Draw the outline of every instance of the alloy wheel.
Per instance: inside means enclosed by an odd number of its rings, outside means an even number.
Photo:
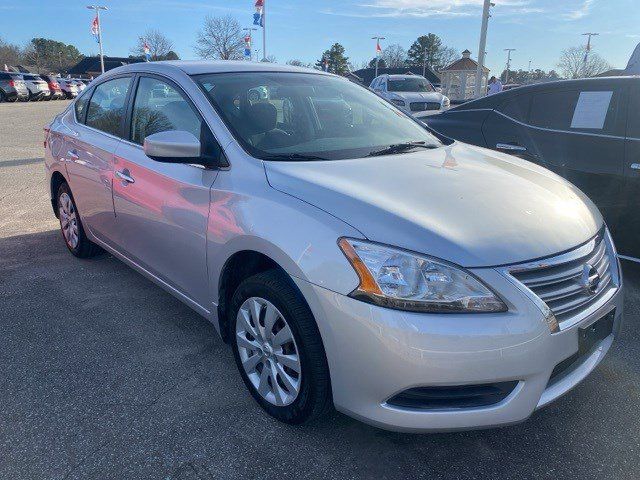
[[[73,249],[77,247],[79,239],[77,214],[72,200],[68,193],[64,192],[59,196],[58,206],[61,226],[63,235],[68,245]]]
[[[239,310],[237,316],[235,337],[242,366],[251,383],[262,398],[275,406],[285,406],[294,402],[300,392],[302,373],[299,350],[287,321],[278,309],[268,300],[257,297],[251,297],[244,301]]]

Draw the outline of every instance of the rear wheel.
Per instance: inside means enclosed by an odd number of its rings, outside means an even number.
[[[87,238],[71,192],[67,183],[62,183],[58,189],[57,200],[58,214],[63,238],[67,247],[72,254],[80,258],[90,258],[98,253],[102,250]]]
[[[6,101],[6,97],[4,92],[1,89],[0,92],[0,103],[2,103]]]
[[[324,349],[317,326],[308,305],[283,272],[276,270],[269,270],[246,279],[239,286],[233,296],[230,312],[232,319],[230,323],[232,344],[237,365],[245,384],[256,401],[267,413],[281,421],[292,424],[298,424],[309,421],[326,413],[331,407],[331,391],[328,367]]]

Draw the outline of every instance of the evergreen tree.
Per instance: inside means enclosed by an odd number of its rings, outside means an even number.
[[[328,62],[328,71],[339,75],[343,75],[349,72],[348,59],[345,55],[345,49],[340,43],[335,43],[330,49],[325,51],[320,59],[316,62],[316,66],[324,70],[325,60]]]

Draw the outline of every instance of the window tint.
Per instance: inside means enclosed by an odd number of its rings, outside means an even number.
[[[131,78],[119,78],[99,84],[95,89],[88,106],[87,111],[86,125],[120,137],[122,123],[125,113],[127,96],[130,86]]]
[[[76,115],[76,118],[79,123],[85,123],[85,115],[87,107],[91,94],[86,90],[75,102],[74,107]]]
[[[561,90],[541,93],[532,95],[529,123],[536,126],[561,130],[606,133],[612,133],[616,132],[617,113],[619,104],[618,99],[618,92],[609,90],[605,92],[572,90]],[[595,122],[597,116],[601,116],[600,121]]]
[[[393,78],[388,80],[388,91],[403,92],[433,92],[434,90],[433,86],[425,79],[420,77],[407,77],[403,78]]]
[[[630,103],[628,111],[628,118],[627,137],[640,139],[640,116],[638,113],[640,110],[640,93],[637,88],[633,88],[629,90]]]
[[[141,145],[147,136],[163,131],[178,130],[190,132],[197,138],[201,139],[202,121],[187,101],[175,88],[161,80],[146,77],[142,77],[139,82],[135,99],[131,127],[131,140]]]
[[[530,95],[519,95],[511,98],[499,108],[499,111],[505,115],[517,120],[524,122],[528,121],[528,116],[531,97]]]

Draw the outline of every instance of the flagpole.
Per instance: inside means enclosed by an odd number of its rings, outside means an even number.
[[[263,61],[265,61],[266,63],[267,58],[266,37],[266,5],[267,1],[265,0],[264,0],[263,5],[262,17],[263,37]]]
[[[86,8],[95,10],[98,23],[98,39],[100,56],[101,72],[103,75],[105,71],[104,64],[104,60],[102,40],[101,27],[100,15],[99,11],[109,9],[105,6],[97,5],[91,5]]]
[[[376,54],[375,73],[375,77],[379,76],[378,75],[379,59],[380,59],[381,51],[379,51],[380,44],[379,46],[380,39],[381,40],[387,39],[385,37],[379,36],[375,36],[371,39],[375,39],[377,43],[376,44]]]

